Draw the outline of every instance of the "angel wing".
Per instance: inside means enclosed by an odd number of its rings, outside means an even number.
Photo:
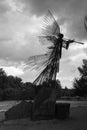
[[[55,42],[56,38],[56,37],[60,32],[60,28],[58,24],[55,19],[50,10],[49,9],[46,15],[45,15],[42,21],[43,21],[41,28],[41,36],[38,36],[39,39],[41,43],[44,43],[47,44],[45,43],[49,44],[47,43],[53,44]],[[33,69],[41,69],[45,67],[47,66],[45,65],[47,65],[49,61],[48,59],[50,54],[52,50],[51,49],[47,51],[49,52],[46,54],[34,56],[29,57],[25,62],[26,64],[26,69],[32,68]]]
[[[84,25],[87,32],[87,16],[85,16],[84,21]]]
[[[39,41],[44,44],[50,44],[48,45],[52,44],[52,46],[54,42],[54,45],[56,41],[56,37],[51,35],[47,36],[39,36]]]
[[[46,44],[48,41],[49,43],[48,36],[50,36],[52,40],[53,36],[57,37],[56,36],[60,33],[60,28],[57,22],[52,14],[50,10],[49,9],[46,15],[45,15],[42,21],[41,32],[41,36],[39,36],[39,39],[41,43],[45,43]],[[53,40],[49,41],[52,42],[52,41]],[[47,39],[47,42],[46,41]]]
[[[24,61],[26,64],[25,70],[29,69],[33,69],[38,70],[42,69],[47,65],[48,59],[50,54],[48,53],[40,55],[31,56],[26,60]]]

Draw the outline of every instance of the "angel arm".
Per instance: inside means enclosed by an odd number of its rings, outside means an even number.
[[[66,49],[68,49],[70,44],[71,43],[75,42],[73,41],[75,40],[68,40],[66,43]]]
[[[67,40],[69,41],[63,40],[62,48],[63,47],[66,49],[70,48],[69,47],[70,43],[73,43],[75,41],[73,40]]]
[[[70,43],[74,43],[73,42],[83,45],[84,43],[73,40],[70,40],[66,39],[64,40],[63,41],[63,45],[62,46],[67,49],[69,48]]]

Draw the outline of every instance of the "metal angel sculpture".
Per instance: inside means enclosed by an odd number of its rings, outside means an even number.
[[[33,83],[37,85],[40,84],[41,84],[45,81],[48,82],[50,80],[56,80],[56,76],[59,71],[59,68],[60,60],[62,56],[62,48],[68,49],[70,44],[71,43],[75,42],[80,44],[84,44],[79,42],[78,42],[74,40],[64,39],[64,35],[60,33],[60,28],[56,20],[52,14],[50,10],[48,10],[47,14],[44,16],[42,25],[41,30],[41,36],[38,37],[40,42],[43,43],[50,43],[50,47],[49,45],[48,50],[46,54],[33,56],[28,59],[26,63],[28,65],[30,65],[35,69],[39,70],[40,73],[39,74]]]

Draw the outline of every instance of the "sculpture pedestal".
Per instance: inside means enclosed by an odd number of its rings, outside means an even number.
[[[5,119],[8,120],[17,119],[24,118],[31,117],[32,113],[32,102],[30,102],[22,101],[22,102],[14,106],[7,111],[5,113]]]
[[[44,103],[39,107],[39,109],[33,112],[32,115],[32,120],[46,120],[55,118],[55,102],[50,102],[48,101]]]
[[[40,92],[38,94],[35,100],[33,105],[32,118],[34,120],[45,120],[43,119],[47,120],[45,119],[51,119],[55,117],[55,109],[56,97],[56,93],[55,88],[42,88]],[[43,91],[43,95],[42,93]]]
[[[69,117],[70,111],[70,103],[56,103],[55,106],[55,117],[58,119],[64,119]]]

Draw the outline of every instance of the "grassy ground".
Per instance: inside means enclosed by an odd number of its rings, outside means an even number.
[[[0,130],[87,130],[87,108],[85,105],[84,107],[84,102],[82,106],[82,104],[78,105],[76,106],[78,107],[71,107],[70,110],[70,115],[69,119],[63,120],[55,120],[57,119],[46,121],[47,120],[43,121],[30,121],[30,119],[28,118],[24,119],[12,120],[2,122],[2,120],[0,123]],[[1,112],[0,115],[0,119],[2,119],[0,120],[4,119],[4,112]]]
[[[0,130],[87,130],[87,107],[77,107],[75,108],[71,108],[70,113],[70,118],[65,120],[55,120],[57,119],[46,121],[47,120],[43,121],[30,121],[30,119],[29,118],[25,119],[5,121],[0,123]]]
[[[19,101],[3,101],[1,102],[0,103],[0,113],[2,111],[6,111],[13,106],[21,102]],[[71,108],[74,107],[83,106],[87,106],[87,101],[69,101],[71,100],[66,101],[62,100],[58,100],[57,102],[66,102],[71,104]]]

